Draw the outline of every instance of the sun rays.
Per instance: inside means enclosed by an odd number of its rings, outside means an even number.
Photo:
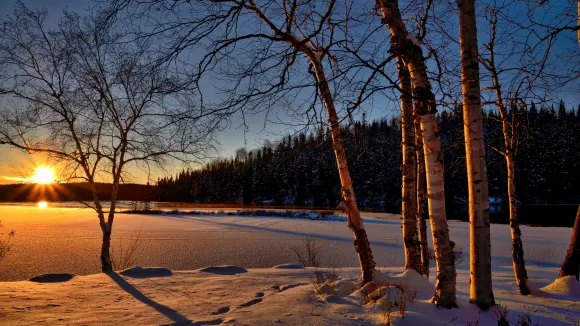
[[[40,184],[48,184],[53,183],[55,182],[53,170],[52,168],[44,166],[40,166],[35,169],[35,171],[34,175],[30,178],[30,182]]]

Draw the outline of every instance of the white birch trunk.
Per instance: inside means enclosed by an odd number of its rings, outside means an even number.
[[[412,269],[422,274],[420,243],[418,237],[417,225],[416,166],[415,138],[414,127],[412,94],[412,89],[409,72],[400,58],[397,63],[401,92],[400,96],[401,102],[401,120],[402,142],[402,154],[403,160],[401,168],[402,172],[402,229],[405,252],[405,270]]]
[[[464,128],[468,181],[470,228],[470,302],[475,303],[484,310],[495,304],[492,287],[490,227],[489,212],[488,185],[486,166],[485,148],[483,134],[482,111],[480,98],[479,69],[479,61],[474,0],[458,0],[459,23],[460,29],[460,42],[462,73],[462,88]]]
[[[446,216],[445,207],[443,168],[443,154],[441,150],[441,141],[436,120],[436,103],[426,71],[425,59],[419,44],[408,32],[401,17],[397,0],[377,0],[377,6],[382,12],[383,22],[387,24],[391,34],[391,51],[404,60],[411,75],[416,110],[421,117],[421,127],[423,134],[426,171],[427,193],[434,251],[436,256],[437,270],[435,293],[431,301],[438,305],[449,308],[457,307],[456,298],[456,271]]]
[[[425,198],[425,180],[426,176],[425,169],[425,158],[423,150],[423,138],[420,126],[421,119],[419,115],[415,115],[415,120],[416,148],[417,172],[417,219],[419,223],[420,248],[421,252],[421,274],[429,278],[430,258],[427,235],[426,221],[424,212]]]
[[[373,280],[373,276],[375,264],[370,245],[356,201],[355,195],[348,167],[339,120],[335,109],[333,97],[331,92],[321,63],[316,56],[309,52],[307,53],[315,71],[319,90],[329,117],[329,124],[332,138],[333,146],[339,172],[342,189],[342,200],[346,207],[346,212],[348,220],[348,227],[352,230],[354,237],[354,243],[358,256],[362,274],[362,283],[363,285]]]

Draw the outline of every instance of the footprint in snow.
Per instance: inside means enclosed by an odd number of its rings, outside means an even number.
[[[243,308],[252,306],[263,301],[263,299],[261,298],[257,298],[249,301],[240,305],[239,304],[239,308]]]
[[[229,306],[225,306],[220,308],[216,311],[211,313],[213,315],[217,315],[224,314],[230,311],[230,307]]]
[[[218,325],[222,324],[224,320],[222,319],[214,319],[216,320],[199,321],[194,324],[198,325]]]

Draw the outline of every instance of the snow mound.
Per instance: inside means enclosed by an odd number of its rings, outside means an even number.
[[[424,300],[428,299],[432,297],[435,291],[434,286],[429,280],[414,270],[409,269],[402,273],[402,274],[391,276],[382,273],[378,271],[375,271],[374,278],[374,283],[395,284],[403,284],[415,290],[417,295],[417,299]]]
[[[302,265],[294,264],[281,264],[273,267],[271,268],[278,269],[305,269]]]
[[[138,266],[130,268],[121,271],[118,274],[129,277],[136,278],[164,277],[172,276],[173,274],[171,270],[166,268],[154,267],[150,267],[144,268]]]
[[[59,273],[61,274],[45,274],[36,276],[29,279],[29,281],[33,282],[42,283],[55,283],[66,282],[72,279],[75,275],[73,274],[63,273]]]
[[[542,288],[541,291],[549,293],[561,294],[576,297],[580,297],[580,283],[576,280],[575,276],[567,276],[556,279],[553,283]]]
[[[200,269],[197,271],[208,273],[223,275],[233,275],[243,273],[247,273],[248,271],[244,268],[236,266],[230,265],[224,265],[222,266],[212,266]]]

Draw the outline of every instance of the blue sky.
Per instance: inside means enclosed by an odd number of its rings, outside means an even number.
[[[234,155],[235,150],[244,146],[250,149],[261,146],[266,139],[275,140],[288,133],[292,133],[292,128],[279,124],[268,122],[264,114],[246,118],[247,128],[241,125],[241,116],[234,116],[228,126],[217,136],[220,143],[216,156],[229,157]],[[5,177],[12,178],[25,176],[32,171],[34,166],[43,164],[43,162],[36,162],[35,158],[4,146],[0,150],[0,183],[11,183]],[[92,5],[93,1],[89,0],[25,0],[24,3],[31,8],[46,8],[49,14],[49,23],[55,23],[59,18],[61,12],[66,9],[82,13],[83,10]],[[379,100],[374,103],[368,105],[364,108],[367,113],[367,121],[383,117],[396,115],[398,111],[398,105]],[[575,91],[562,90],[560,94],[552,94],[556,98],[563,98],[569,108],[577,106],[579,101]],[[15,0],[0,0],[0,12],[4,16],[13,11]],[[169,166],[166,171],[154,171],[151,179],[156,180],[157,176],[162,176],[167,172],[174,173],[180,170],[181,166]],[[135,169],[132,173],[136,182],[146,182],[145,174]],[[276,116],[270,116],[268,120],[276,120]],[[326,121],[326,116],[322,115],[323,121]],[[455,20],[455,16],[448,17]],[[287,116],[281,119],[288,120]]]

